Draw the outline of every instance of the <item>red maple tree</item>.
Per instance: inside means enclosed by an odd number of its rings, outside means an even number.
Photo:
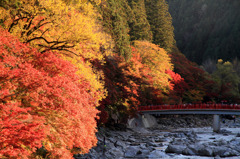
[[[20,42],[14,37],[4,30],[0,29],[0,108],[0,131],[0,157],[15,158],[27,157],[42,145],[47,149],[51,158],[72,158],[72,149],[78,147],[79,153],[85,153],[96,144],[97,140],[95,135],[96,129],[96,122],[95,120],[97,112],[95,103],[96,99],[89,94],[90,87],[88,82],[81,80],[84,74],[76,74],[77,70],[71,63],[63,59],[54,52],[46,52],[41,54],[36,50]]]

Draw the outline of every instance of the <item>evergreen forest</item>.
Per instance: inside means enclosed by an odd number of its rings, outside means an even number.
[[[128,119],[137,115],[138,107],[149,105],[194,103],[218,103],[224,100],[233,103],[238,103],[240,99],[240,64],[238,52],[239,48],[239,17],[238,10],[239,2],[234,0],[225,4],[211,1],[163,0],[0,0],[0,159],[44,158],[69,159],[75,154],[84,154],[97,144],[96,134],[98,127],[109,126],[114,123],[125,124]],[[209,16],[210,12],[214,13],[213,17]]]
[[[169,11],[173,19],[174,33],[178,48],[185,54],[188,59],[197,63],[200,65],[205,62],[209,59],[216,61],[219,59],[223,59],[225,61],[232,61],[236,58],[240,58],[240,54],[239,53],[240,47],[239,43],[240,39],[240,0],[233,0],[229,1],[225,0],[196,0],[192,1],[186,0],[167,0],[169,5]]]

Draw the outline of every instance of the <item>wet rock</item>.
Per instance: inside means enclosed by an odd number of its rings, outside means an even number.
[[[236,137],[240,137],[240,133],[237,133]]]
[[[188,145],[188,147],[191,151],[197,155],[202,156],[212,156],[213,151],[212,150],[210,146],[209,148],[209,146],[197,143],[193,145]]]
[[[128,146],[125,152],[125,155],[123,156],[130,158],[132,158],[136,156],[137,154],[138,152],[139,154],[139,147],[135,146],[130,146],[129,148]]]
[[[207,148],[203,148],[199,150],[198,151],[198,155],[201,156],[212,156],[213,155],[213,151],[211,147],[205,147]]]
[[[165,138],[155,138],[154,141],[157,142],[166,142],[168,140]]]
[[[147,145],[145,143],[141,143],[140,146],[141,149],[147,149]]]
[[[146,157],[150,154],[150,150],[144,149],[146,150],[139,150],[136,155],[135,158],[148,158]]]
[[[232,132],[228,130],[224,129],[221,129],[219,133],[224,134],[231,134]]]
[[[173,138],[173,141],[172,139],[171,144],[176,145],[183,145],[188,144],[189,140],[188,140],[184,138]]]
[[[156,158],[154,159],[159,158],[164,158],[168,157],[165,153],[159,150],[155,150],[153,151],[146,157],[151,158]]]
[[[136,142],[136,139],[132,137],[129,138],[125,141],[132,142]]]
[[[225,152],[227,152],[229,149],[227,147],[223,146],[221,147],[214,147],[213,150],[213,154],[214,156],[218,156],[223,157]]]
[[[215,159],[220,159],[222,158],[218,155],[213,158]]]
[[[165,151],[167,153],[171,153],[182,154],[183,150],[186,149],[186,145],[174,145],[170,144],[170,146],[169,144]]]
[[[123,151],[121,150],[123,149],[113,148],[109,150],[109,152],[111,155],[112,156],[113,156],[117,158],[125,156],[124,155]]]
[[[183,155],[187,155],[194,156],[197,154],[189,148],[188,147],[184,149],[182,153]]]
[[[184,133],[186,137],[187,136],[189,138],[196,138],[197,136],[195,132],[193,131],[189,131]]]
[[[239,156],[240,153],[239,152],[235,150],[230,149],[224,153],[223,156],[220,157],[226,157]]]
[[[152,142],[151,143],[150,141],[145,144],[148,146],[157,147],[162,146],[164,145],[160,143],[160,144]]]
[[[121,147],[122,149],[126,149],[127,145],[126,147],[126,143],[120,140],[117,140],[115,148],[116,147]]]

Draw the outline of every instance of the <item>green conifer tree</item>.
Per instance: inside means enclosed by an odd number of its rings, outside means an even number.
[[[135,17],[133,18],[135,18],[133,22],[134,23],[130,23],[130,36],[132,41],[135,40],[143,40],[152,41],[152,34],[149,22],[148,23],[147,17],[144,0],[128,0],[129,4],[131,7]]]
[[[132,20],[131,17],[133,17],[133,12],[132,12],[130,7],[128,4],[127,0],[120,0],[122,1],[116,0],[106,0],[108,1],[103,1],[101,5],[100,12],[102,15],[104,27],[106,28],[106,31],[110,33],[115,41],[115,49],[118,54],[122,56],[126,59],[129,59],[131,56],[130,41],[129,30],[129,22],[133,21]]]
[[[168,10],[168,5],[165,0],[145,0],[145,4],[148,18],[148,20],[151,26],[151,30],[153,34],[153,43],[160,45],[160,46],[169,52],[171,50],[175,43],[174,34],[174,29],[172,23],[172,18]]]

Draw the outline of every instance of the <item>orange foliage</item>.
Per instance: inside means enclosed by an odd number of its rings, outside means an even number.
[[[144,64],[150,69],[149,74],[153,79],[153,86],[156,88],[164,90],[162,91],[167,91],[169,87],[170,83],[171,82],[169,82],[171,78],[166,72],[166,70],[171,70],[172,68],[171,60],[166,51],[158,46],[149,42],[145,41],[134,41],[134,46],[136,50],[140,55],[142,59],[140,63]]]
[[[82,74],[76,74],[77,70],[70,62],[64,60],[50,52],[40,53],[35,49],[21,43],[15,38],[9,35],[7,32],[0,29],[0,85],[1,89],[0,94],[0,113],[1,133],[7,134],[4,137],[0,134],[0,147],[1,157],[5,157],[28,156],[30,152],[34,152],[37,148],[41,146],[41,142],[48,151],[52,158],[72,158],[71,148],[78,147],[81,153],[85,153],[96,144],[97,140],[95,135],[96,129],[96,122],[95,120],[97,112],[96,108],[97,99],[89,93],[90,87],[89,82],[81,80]],[[12,145],[10,132],[13,134],[25,135],[21,138],[15,137],[14,143],[18,146]],[[9,123],[7,119],[13,119]],[[23,132],[30,131],[27,133]],[[15,114],[18,116],[13,116]]]

